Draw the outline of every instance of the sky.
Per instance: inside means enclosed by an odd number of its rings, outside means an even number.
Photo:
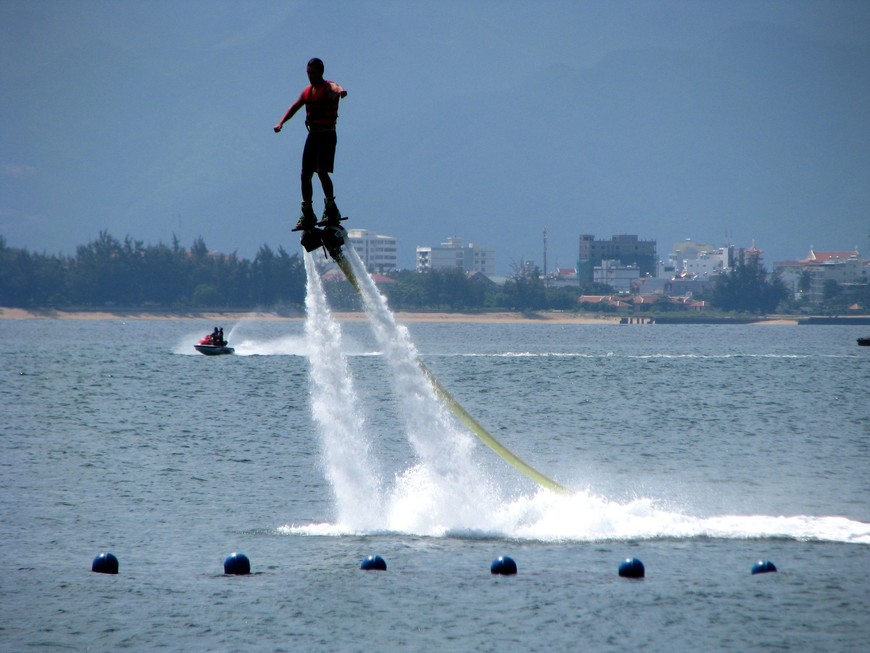
[[[657,241],[661,259],[681,240],[760,247],[766,264],[804,257],[811,246],[821,251],[870,250],[870,2],[836,0],[488,1],[328,1],[1,0],[0,5],[0,232],[9,246],[69,255],[105,230],[117,238],[190,245],[201,236],[211,250],[253,258],[262,244],[298,252],[299,174],[305,127],[300,113],[277,135],[271,129],[307,83],[305,64],[313,55],[325,60],[326,75],[349,91],[340,107],[334,193],[348,226],[399,238],[399,267],[413,268],[415,247],[457,238],[496,252],[496,272],[507,275],[526,258],[542,266],[546,229],[548,266],[574,267],[581,233],[604,239],[623,233]],[[322,209],[322,193],[315,178],[315,210]]]

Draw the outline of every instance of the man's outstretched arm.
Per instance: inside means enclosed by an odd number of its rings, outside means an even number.
[[[291,119],[296,112],[304,105],[304,101],[300,95],[300,98],[289,107],[280,121],[273,128],[275,133],[279,133],[286,122]]]

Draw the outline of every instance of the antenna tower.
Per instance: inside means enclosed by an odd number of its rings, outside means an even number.
[[[548,277],[547,273],[548,269],[548,250],[547,231],[546,226],[543,231],[543,265],[544,281],[545,287],[548,287]]]

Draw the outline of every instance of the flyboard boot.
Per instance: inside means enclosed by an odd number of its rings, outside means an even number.
[[[307,230],[317,225],[317,219],[312,206],[312,202],[303,201],[301,204],[301,214],[293,231],[302,231]]]
[[[321,240],[322,230],[317,228],[317,219],[312,206],[311,202],[303,201],[301,205],[301,214],[293,231],[302,231],[301,243],[306,251],[310,252],[321,246],[322,242]]]
[[[337,226],[341,220],[346,219],[342,217],[333,197],[324,198],[324,208],[321,220],[319,224],[322,226]]]
[[[346,230],[341,226],[340,222],[348,218],[342,217],[333,197],[329,197],[324,199],[324,209],[321,221],[316,225],[322,228],[321,240],[330,257],[338,261],[343,255],[341,248],[345,244]]]

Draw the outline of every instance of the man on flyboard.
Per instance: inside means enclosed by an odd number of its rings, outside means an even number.
[[[318,223],[312,206],[313,194],[312,174],[317,173],[323,189],[325,203],[322,220],[328,226],[338,226],[342,217],[335,203],[333,183],[329,175],[333,170],[337,139],[336,128],[339,100],[347,96],[347,92],[337,83],[323,79],[324,65],[320,59],[312,58],[307,65],[307,74],[311,85],[303,90],[298,98],[287,110],[282,118],[273,128],[276,134],[280,132],[284,124],[304,105],[306,109],[306,126],[309,131],[303,151],[301,176],[302,212],[295,229],[308,231]]]

